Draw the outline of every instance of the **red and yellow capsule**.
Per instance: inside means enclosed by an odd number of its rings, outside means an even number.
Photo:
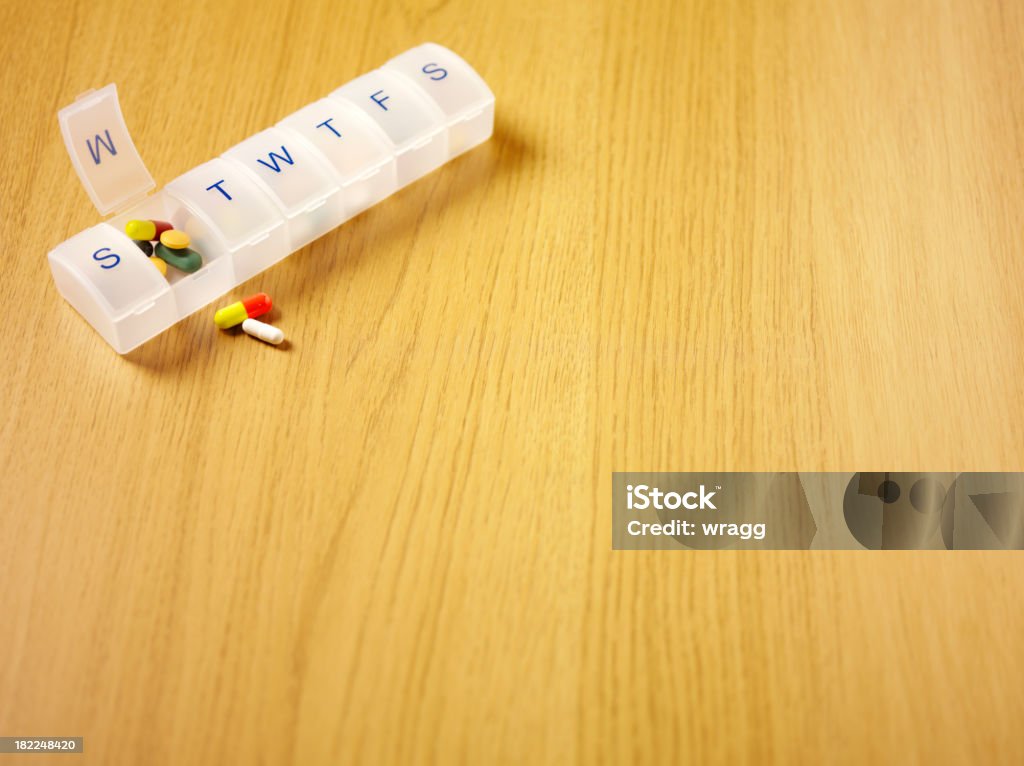
[[[214,319],[215,324],[221,329],[226,329],[238,325],[248,318],[256,318],[269,312],[272,307],[272,300],[266,293],[258,293],[254,295],[220,309],[216,313]]]
[[[158,240],[164,232],[173,229],[173,225],[169,222],[156,220],[131,220],[126,223],[125,228],[126,234],[131,238],[135,240],[154,241]]]

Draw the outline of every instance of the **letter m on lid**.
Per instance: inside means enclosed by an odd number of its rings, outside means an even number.
[[[103,136],[96,134],[94,139],[91,141],[87,139],[86,142],[89,153],[94,163],[98,165],[101,161],[101,147],[106,149],[112,157],[117,155],[117,151],[111,138],[109,130],[105,130]]]

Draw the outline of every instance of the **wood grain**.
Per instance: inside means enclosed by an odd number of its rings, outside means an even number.
[[[872,0],[453,2],[73,2],[8,0],[1,7],[0,230],[5,351],[0,360],[0,735],[84,735],[89,763],[237,763],[1018,762],[1023,758],[1022,557],[1010,554],[623,554],[610,551],[610,473],[614,470],[1021,470],[1024,457],[1024,52],[1021,2]],[[125,358],[116,356],[55,292],[44,257],[51,246],[99,220],[69,167],[55,113],[85,89],[116,81],[136,144],[161,185],[405,48],[431,39],[455,49],[477,68],[498,95],[495,138],[236,290],[272,293],[289,349],[217,333],[205,309]]]

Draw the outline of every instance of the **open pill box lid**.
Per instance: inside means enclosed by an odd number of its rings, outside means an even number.
[[[102,88],[84,93],[74,102],[60,110],[58,118],[62,135],[72,163],[87,193],[102,216],[123,209],[138,201],[155,188],[156,184],[137,151],[125,124],[115,85],[110,84]]]

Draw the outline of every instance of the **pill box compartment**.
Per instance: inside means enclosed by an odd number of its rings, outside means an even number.
[[[434,102],[420,89],[396,73],[379,69],[359,77],[331,93],[328,97],[354,106],[371,119],[381,130],[390,142],[396,161],[397,182],[399,187],[405,186],[442,165],[448,158],[448,132],[444,115]]]
[[[175,229],[188,233],[191,240],[191,248],[201,255],[204,265],[197,271],[188,275],[171,266],[167,267],[167,276],[162,278],[170,286],[178,313],[175,321],[206,305],[231,288],[235,283],[235,274],[230,253],[212,237],[192,224],[193,215],[182,206],[178,201],[161,191],[129,210],[112,218],[108,223],[122,233],[128,220],[163,220],[171,223]]]
[[[221,155],[226,162],[236,164],[272,201],[286,220],[289,251],[295,251],[344,222],[346,213],[340,186],[325,166],[324,158],[299,137],[276,128],[269,128],[247,139]]]
[[[57,289],[118,352],[123,354],[226,293],[242,281],[275,263],[290,252],[282,220],[275,211],[256,210],[259,225],[249,226],[251,237],[240,237],[228,246],[201,206],[176,197],[165,189],[117,216],[62,243],[48,255]],[[169,265],[165,278],[141,250],[124,232],[125,223],[134,219],[164,220],[190,235],[191,247],[202,256],[203,266],[189,275]],[[231,231],[245,230],[244,224]]]
[[[432,102],[444,113],[448,134],[448,157],[454,157],[486,141],[493,133],[495,98],[490,89],[479,75],[458,55],[436,43],[426,43],[403,53],[385,64],[384,69],[394,72],[413,83],[430,97]]]
[[[192,311],[208,303],[237,284],[270,267],[290,253],[285,219],[268,195],[237,165],[218,158],[202,164],[169,183],[164,189],[176,226],[183,226],[204,257],[205,270],[205,248],[212,252],[226,255],[224,273],[218,273],[190,296],[196,303],[189,303]],[[233,275],[219,293],[213,291],[227,275]]]
[[[390,195],[398,188],[397,167],[391,143],[381,129],[367,116],[352,105],[338,100],[325,98],[314,102],[281,120],[276,127],[285,134],[294,135],[325,160],[323,164],[341,188],[346,221]]]
[[[163,331],[179,319],[179,311],[170,285],[134,242],[120,230],[107,223],[101,223],[60,244],[49,253],[48,258],[54,280],[59,292],[100,334],[119,353],[124,354]]]

